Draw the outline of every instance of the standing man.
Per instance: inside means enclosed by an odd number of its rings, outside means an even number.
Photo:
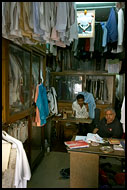
[[[121,125],[120,121],[116,118],[116,114],[114,109],[112,108],[106,108],[105,113],[105,117],[100,121],[98,125],[93,131],[94,135],[96,133],[102,137],[102,138],[106,137],[104,138],[112,138],[110,137],[117,138],[121,138],[123,133],[122,125]]]

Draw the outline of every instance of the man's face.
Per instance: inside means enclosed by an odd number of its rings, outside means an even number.
[[[84,99],[80,98],[82,99],[79,99],[77,100],[78,104],[82,107],[84,103]]]
[[[112,123],[115,118],[115,116],[116,114],[110,110],[108,110],[107,112],[106,110],[105,117],[107,121],[107,123]]]

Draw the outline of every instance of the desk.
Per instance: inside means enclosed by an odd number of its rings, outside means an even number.
[[[125,158],[125,151],[117,151],[115,150],[111,153],[105,153],[100,150],[100,147],[104,146],[104,144],[100,144],[99,146],[95,147],[91,146],[91,143],[90,146],[88,148],[72,149],[70,150],[69,148],[68,152],[70,153],[70,188],[98,188],[99,180],[99,157],[102,156],[112,157],[119,158]],[[75,139],[74,137],[73,139]]]
[[[88,124],[92,123],[92,119],[85,119],[81,118],[69,117],[65,119],[61,118],[63,117],[55,116],[52,120],[56,122],[56,135],[59,140],[61,138],[63,133],[63,128],[61,124],[60,126],[60,122],[65,123],[72,123],[76,124],[83,123],[88,123]]]

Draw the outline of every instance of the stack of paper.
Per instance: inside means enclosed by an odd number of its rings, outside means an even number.
[[[103,138],[101,138],[98,134],[88,133],[86,139],[86,141],[90,143],[91,141],[94,142],[100,143],[104,143]]]
[[[88,133],[87,136],[76,136],[75,140],[82,140],[87,142],[88,143],[94,142],[99,143],[104,143],[103,138],[101,138],[98,134]]]
[[[114,144],[113,147],[114,150],[124,150],[124,149],[121,144],[118,145]]]
[[[67,147],[68,145],[68,148],[73,149],[74,148],[78,148],[89,147],[89,144],[86,142],[82,140],[76,140],[78,141],[74,140],[76,141],[68,141],[64,142]]]

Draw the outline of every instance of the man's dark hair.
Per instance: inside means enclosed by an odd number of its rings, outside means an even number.
[[[76,98],[78,100],[79,99],[83,99],[84,101],[84,95],[80,94],[78,94]]]

